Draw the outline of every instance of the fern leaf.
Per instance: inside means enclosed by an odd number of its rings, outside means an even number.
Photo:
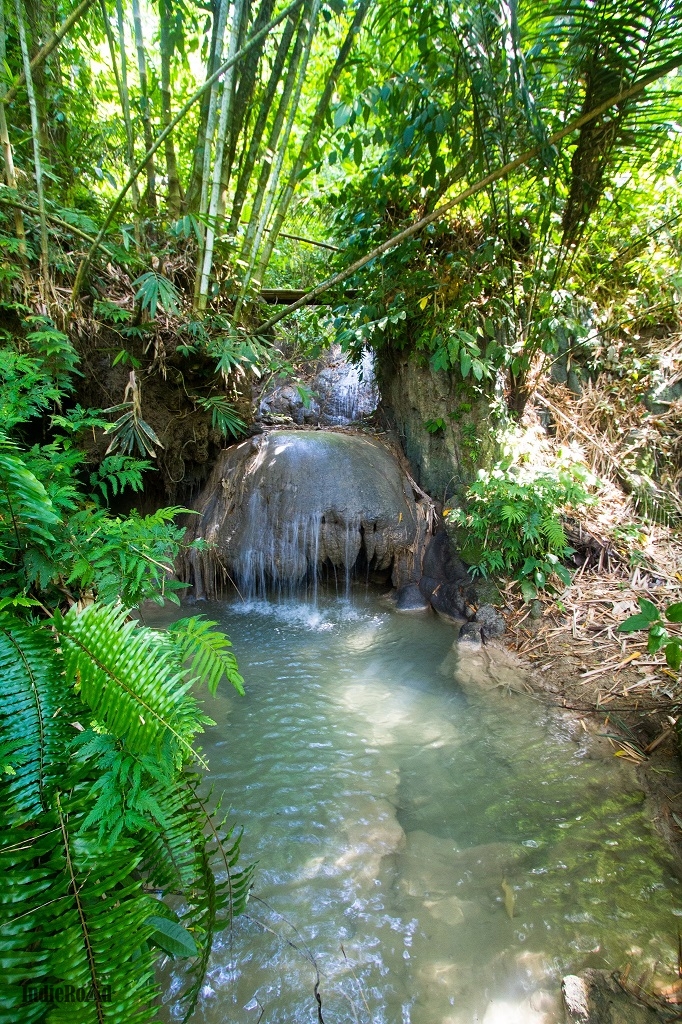
[[[28,624],[14,616],[2,612],[0,616],[0,726],[3,737],[11,749],[5,751],[5,759],[13,769],[13,774],[5,773],[0,784],[8,801],[7,810],[10,820],[27,821],[37,816],[49,806],[55,782],[62,770],[62,759],[74,736],[74,730],[70,724],[78,715],[79,703],[65,684],[62,665],[57,653],[51,631],[47,626]]]
[[[206,683],[210,693],[214,695],[224,674],[240,695],[244,694],[243,679],[237,669],[237,662],[233,653],[227,649],[232,646],[228,637],[223,633],[215,629],[218,623],[206,619],[200,615],[178,620],[170,626],[167,635],[177,652],[182,664],[190,659],[189,675],[193,678]]]
[[[170,744],[176,757],[193,760],[196,755],[191,740],[207,720],[199,712],[196,702],[186,694],[190,684],[184,681],[175,661],[156,632],[127,620],[127,612],[119,606],[105,606],[95,603],[79,613],[74,607],[63,617],[57,612],[53,621],[62,645],[67,678],[79,684],[81,697],[100,721],[134,753],[142,755],[161,750],[163,744]]]
[[[561,552],[567,547],[567,542],[564,530],[560,522],[553,516],[549,515],[542,518],[541,529],[547,541],[549,549],[553,552]]]
[[[11,536],[16,548],[22,549],[29,544],[40,546],[55,542],[49,527],[60,523],[43,485],[27,467],[14,445],[5,438],[0,438],[0,492],[4,497],[4,508],[0,509],[0,531]]]

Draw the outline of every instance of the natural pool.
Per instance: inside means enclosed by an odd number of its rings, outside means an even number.
[[[682,912],[682,892],[663,844],[650,825],[632,768],[613,757],[593,761],[563,718],[529,697],[462,684],[468,674],[451,649],[453,629],[433,616],[399,616],[362,591],[350,603],[328,598],[314,606],[301,603],[204,604],[196,607],[230,633],[247,689],[242,699],[225,685],[205,709],[218,722],[203,737],[213,782],[244,827],[243,856],[259,863],[247,916],[217,940],[196,1018],[209,1024],[319,1021],[313,990],[317,966],[324,1022],[395,1024],[555,1024],[562,1019],[558,995],[561,976],[587,967],[643,969],[650,964],[670,973],[677,959],[677,925]],[[169,967],[167,998],[181,985],[180,971]]]

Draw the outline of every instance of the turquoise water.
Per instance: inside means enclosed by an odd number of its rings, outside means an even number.
[[[324,1022],[395,1024],[555,1024],[562,1019],[557,997],[561,975],[590,967],[653,967],[672,981],[682,895],[667,854],[651,827],[631,768],[614,757],[594,761],[565,718],[505,686],[484,690],[496,666],[475,655],[463,660],[452,649],[453,629],[433,616],[399,616],[365,593],[352,603],[322,598],[317,607],[293,603],[210,604],[196,606],[231,634],[247,693],[240,698],[225,683],[205,709],[218,722],[203,737],[213,782],[244,827],[243,856],[259,863],[247,916],[217,940],[196,1019],[207,1022],[318,1022],[314,988],[317,973]],[[167,1002],[183,981],[179,966],[166,970]]]

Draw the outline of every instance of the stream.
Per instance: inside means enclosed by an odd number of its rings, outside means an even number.
[[[210,1024],[300,1024],[319,1021],[314,989],[317,969],[324,1024],[559,1024],[561,976],[589,967],[617,969],[632,963],[634,975],[653,965],[673,982],[682,894],[665,847],[651,826],[632,767],[613,756],[594,759],[567,720],[532,697],[464,685],[451,627],[434,616],[400,616],[360,587],[351,602],[320,594],[317,605],[293,602],[206,603],[194,607],[230,634],[247,690],[243,698],[222,683],[216,700],[206,699],[206,710],[217,723],[203,738],[213,784],[244,829],[243,858],[259,862],[247,914],[218,936],[195,1019]],[[168,1005],[184,981],[180,964],[168,964],[163,974]],[[189,612],[164,610],[153,622]]]

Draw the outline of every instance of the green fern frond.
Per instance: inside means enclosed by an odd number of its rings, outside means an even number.
[[[158,633],[127,620],[127,612],[121,607],[94,604],[79,612],[73,607],[65,617],[56,612],[53,620],[63,651],[67,679],[78,684],[81,697],[98,719],[135,754],[144,755],[168,743],[176,759],[193,759],[197,755],[192,746],[192,739],[206,721],[194,700],[187,695],[190,684],[186,683]]]
[[[240,695],[244,695],[243,679],[237,669],[237,662],[233,653],[227,649],[232,646],[228,637],[223,633],[215,629],[218,623],[206,619],[200,615],[178,620],[170,626],[166,635],[175,649],[182,664],[191,659],[188,671],[190,677],[202,683],[206,683],[210,693],[214,696],[220,681],[224,674]]]
[[[29,821],[49,807],[55,784],[61,775],[63,759],[74,736],[74,728],[69,724],[77,718],[79,706],[74,694],[65,684],[62,664],[56,650],[51,630],[43,625],[31,625],[7,613],[0,613],[0,726],[3,738],[9,746],[5,756],[15,773],[4,773],[1,782],[8,821]]]
[[[50,528],[60,522],[43,485],[27,467],[17,448],[5,438],[0,437],[0,493],[4,499],[0,508],[0,539],[3,545],[20,551],[31,544],[42,546],[55,542]]]
[[[546,539],[550,551],[557,553],[563,552],[567,545],[567,541],[564,530],[559,520],[550,515],[543,518],[541,524],[541,529]]]

